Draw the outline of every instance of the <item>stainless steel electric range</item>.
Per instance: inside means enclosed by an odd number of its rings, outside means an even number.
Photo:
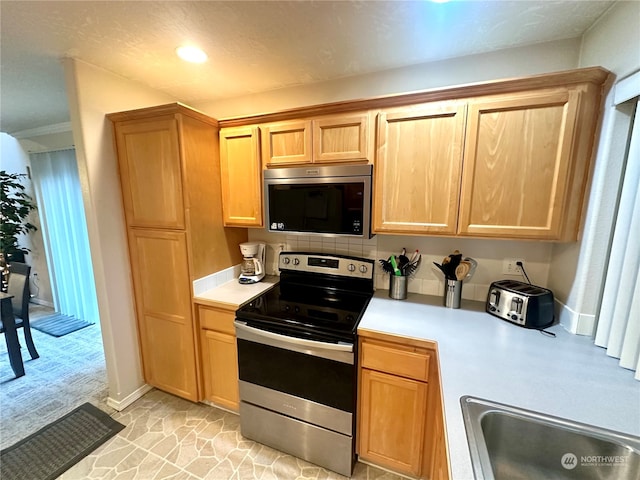
[[[347,476],[351,475],[355,459],[355,422],[357,375],[356,365],[357,353],[356,328],[373,294],[373,260],[338,255],[292,252],[282,252],[279,258],[280,284],[237,310],[235,323],[238,350],[241,432],[244,436]]]

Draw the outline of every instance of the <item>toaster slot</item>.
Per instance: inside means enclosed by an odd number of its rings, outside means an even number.
[[[490,311],[494,312],[498,309],[500,298],[500,291],[495,289],[490,292],[489,299],[489,307]]]
[[[523,305],[524,303],[521,297],[514,297],[511,302],[511,311],[519,315],[521,315],[523,311]]]

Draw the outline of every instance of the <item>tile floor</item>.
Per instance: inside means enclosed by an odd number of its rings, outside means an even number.
[[[127,426],[115,437],[62,475],[61,480],[97,479],[248,480],[299,480],[344,479],[345,477],[244,438],[240,434],[238,416],[206,405],[189,402],[154,389],[123,411],[113,414],[114,418]],[[352,478],[360,480],[401,480],[399,476],[357,462]]]
[[[99,325],[94,325],[58,338],[33,330],[34,341],[42,358],[32,360],[25,354],[25,376],[15,379],[9,365],[4,341],[0,341],[0,448],[8,447],[87,401],[102,409],[127,427],[62,475],[61,480],[99,479],[104,480],[282,480],[341,479],[345,477],[244,438],[240,434],[238,416],[207,405],[190,402],[154,389],[120,413],[106,405],[107,393],[106,372]],[[359,480],[401,480],[399,476],[357,462],[352,478]],[[35,306],[31,319],[49,313]]]

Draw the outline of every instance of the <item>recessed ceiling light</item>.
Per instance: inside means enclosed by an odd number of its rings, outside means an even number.
[[[186,61],[194,63],[202,63],[206,61],[208,57],[206,53],[200,49],[196,47],[192,46],[184,46],[176,48],[176,52],[179,57]]]

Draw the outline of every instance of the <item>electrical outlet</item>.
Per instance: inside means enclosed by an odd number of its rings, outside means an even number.
[[[510,275],[518,275],[522,274],[522,270],[517,264],[518,261],[524,264],[524,260],[520,258],[507,258],[503,260],[503,274]]]

